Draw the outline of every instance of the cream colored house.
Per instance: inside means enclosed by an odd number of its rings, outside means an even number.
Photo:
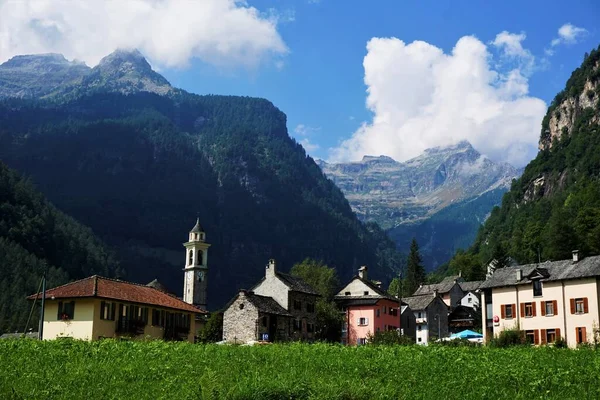
[[[43,340],[65,337],[86,340],[123,337],[194,341],[196,330],[196,317],[206,312],[150,285],[143,285],[97,276],[93,276],[48,290],[46,294],[43,327]],[[41,297],[41,293],[27,297],[31,300]]]
[[[581,259],[575,250],[572,259],[502,268],[495,271],[480,287],[482,294],[482,315],[484,330],[484,340],[488,340],[491,336],[496,336],[505,329],[518,328],[524,332],[528,340],[534,344],[544,344],[553,342],[560,338],[564,339],[570,347],[575,347],[580,343],[591,342],[598,333],[600,321],[599,299],[600,295],[600,255]]]

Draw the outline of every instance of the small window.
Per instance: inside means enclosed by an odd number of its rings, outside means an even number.
[[[380,311],[382,311],[378,308],[377,310],[376,308],[376,317],[380,317]]]
[[[293,305],[294,303],[294,310],[302,310],[302,304],[300,300],[294,300]]]
[[[418,339],[418,342],[422,342],[422,338],[420,336]]]
[[[420,312],[418,312],[418,318],[422,318],[422,313]]]
[[[366,343],[366,338],[358,338],[357,341],[357,345],[365,345]]]
[[[514,318],[513,313],[514,315],[513,310],[514,312],[512,305],[510,304],[504,306],[505,308],[505,317],[506,319],[510,319]]]
[[[575,299],[575,311],[577,314],[581,314],[585,313],[584,300],[583,298],[579,298]]]
[[[525,303],[524,309],[525,311],[524,316],[527,317],[532,317],[534,316],[533,309],[533,304],[531,303]]]
[[[100,319],[103,320],[111,320],[111,321],[115,319],[115,303],[101,301],[100,306]]]
[[[311,323],[307,323],[307,333],[314,333],[315,329],[314,326],[315,325]]]
[[[533,283],[533,295],[536,296],[542,296],[542,282],[538,280],[534,280]]]
[[[578,344],[581,343],[586,343],[587,341],[586,328],[584,327],[577,327],[576,330],[576,340]]]
[[[422,330],[422,326],[420,325],[418,325],[417,328],[418,331],[421,331]]]
[[[360,319],[359,317],[358,324],[360,326],[364,326],[368,325],[368,318],[362,317]]]
[[[190,250],[189,252],[189,256],[188,265],[193,265],[193,250]]]
[[[551,316],[555,314],[554,305],[553,301],[546,301],[545,304],[545,313],[547,316]]]
[[[550,329],[546,330],[546,339],[547,343],[552,343],[556,341],[556,330],[554,329]]]
[[[347,291],[346,293],[345,291],[345,296],[350,296],[351,294],[351,292]]]
[[[386,314],[387,313],[387,309],[385,305],[383,308],[383,314]]]
[[[300,331],[302,327],[302,324],[300,319],[296,319],[295,321],[294,319],[294,331]]]
[[[364,295],[367,296],[369,295],[369,291],[364,291]]]
[[[313,303],[306,303],[306,311],[309,313],[314,313],[315,311],[315,304]]]
[[[525,333],[526,343],[529,344],[535,344],[535,331],[533,330],[526,330]]]
[[[467,300],[468,303],[472,303],[472,298],[469,296]]]
[[[202,265],[203,263],[203,251],[199,250],[198,250],[196,254],[196,265]]]
[[[59,302],[58,306],[58,310],[57,319],[60,320],[72,320],[74,317],[74,309],[75,303],[76,302],[73,301],[69,302]]]
[[[239,309],[241,310],[244,309],[244,303],[240,303],[239,305]]]

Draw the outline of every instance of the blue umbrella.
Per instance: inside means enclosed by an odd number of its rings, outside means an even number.
[[[482,334],[475,332],[471,330],[465,330],[458,333],[451,335],[451,338],[459,338],[463,339],[478,338],[482,338],[483,336]]]

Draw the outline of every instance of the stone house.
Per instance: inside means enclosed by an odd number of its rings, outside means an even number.
[[[598,330],[600,323],[600,255],[581,259],[578,252],[574,250],[572,259],[508,267],[496,269],[490,277],[480,286],[482,310],[482,322],[486,328],[484,332],[484,342],[506,329],[521,329],[532,344],[545,344],[554,342],[560,338],[564,339],[570,347],[576,347],[579,343],[593,342],[600,334]]]
[[[265,276],[249,291],[238,293],[234,299],[229,302],[224,313],[224,340],[232,341],[234,337],[253,338],[249,340],[261,340],[265,339],[269,341],[282,340],[313,340],[315,336],[316,320],[316,301],[320,297],[316,290],[300,278],[277,271],[275,260],[270,260],[265,269]],[[245,299],[253,299],[252,303],[256,309],[250,307],[247,315],[240,317],[240,311],[244,310],[235,311],[231,308],[239,307],[241,301],[240,294],[243,293]],[[268,317],[263,321],[267,323],[268,333],[255,327],[263,323],[262,319],[258,321],[263,315]],[[264,305],[261,312],[259,304]],[[273,307],[275,302],[280,308]],[[264,333],[276,334],[264,336]],[[282,310],[288,314],[283,315]]]
[[[402,301],[407,304],[414,313],[416,325],[416,344],[428,345],[429,341],[448,336],[448,307],[435,290],[434,293],[403,298]]]
[[[366,344],[368,336],[380,331],[400,330],[403,334],[415,339],[416,328],[414,315],[409,307],[405,304],[399,309],[400,300],[386,293],[376,284],[367,279],[367,267],[363,266],[359,270],[357,276],[353,277],[349,283],[336,294],[334,300],[346,316],[342,330],[342,343],[350,345]]]
[[[457,306],[460,302],[464,295],[464,291],[461,285],[466,281],[459,275],[457,276],[450,276],[443,279],[440,283],[434,284],[421,285],[413,294],[413,296],[430,295],[437,293],[450,310]]]

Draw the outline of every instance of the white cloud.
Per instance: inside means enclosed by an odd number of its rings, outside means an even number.
[[[307,136],[312,134],[321,130],[321,127],[314,127],[308,126],[304,124],[298,124],[294,129],[294,133],[301,136]]]
[[[535,58],[529,50],[523,48],[522,43],[526,38],[525,33],[517,34],[513,34],[506,31],[503,31],[496,36],[495,40],[490,43],[502,51],[502,55],[504,59],[512,60],[517,63],[519,70],[526,74],[530,74],[533,69]]]
[[[461,140],[468,140],[481,152],[493,160],[509,162],[516,166],[522,166],[536,154],[541,121],[546,111],[546,104],[540,99],[528,96],[527,64],[519,63],[507,72],[490,64],[494,61],[485,44],[471,36],[465,36],[458,41],[450,54],[445,54],[441,49],[422,41],[407,44],[396,38],[372,38],[367,45],[367,54],[364,59],[365,81],[367,88],[367,106],[374,114],[372,122],[363,124],[350,138],[342,142],[340,146],[329,150],[329,161],[359,160],[364,155],[387,155],[401,161],[417,156],[428,148],[453,144]],[[503,49],[502,57],[516,57],[521,61],[533,56],[520,45],[524,37],[503,32],[495,40],[495,46]]]
[[[298,124],[294,129],[294,133],[297,138],[300,139],[299,142],[304,148],[306,152],[311,153],[321,148],[319,145],[312,142],[309,138],[311,136],[315,133],[320,131],[322,127],[314,127],[308,126],[304,124]]]
[[[15,55],[48,52],[63,53],[68,59],[79,59],[92,66],[116,48],[138,48],[154,62],[167,67],[185,66],[193,57],[214,65],[255,67],[267,58],[277,59],[287,54],[288,49],[277,30],[278,17],[272,13],[262,14],[244,1],[230,0],[212,0],[190,1],[168,0],[94,0],[82,1],[58,0],[24,0],[18,1],[0,0],[0,63]]]
[[[588,32],[586,29],[574,26],[570,23],[566,23],[559,28],[558,33],[558,37],[552,40],[551,45],[553,47],[562,44],[575,44],[581,38],[585,36]]]
[[[300,143],[306,151],[306,152],[310,153],[314,151],[319,149],[320,147],[319,145],[309,142],[311,141],[307,138],[305,138],[301,140]]]

